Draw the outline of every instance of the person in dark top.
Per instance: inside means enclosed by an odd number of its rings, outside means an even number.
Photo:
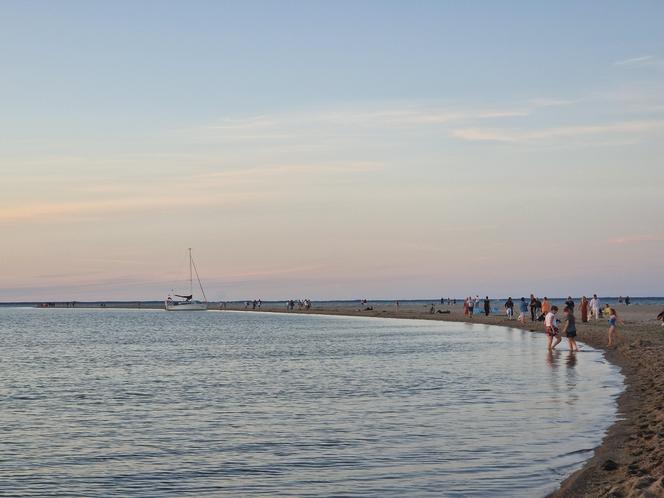
[[[509,297],[504,306],[505,307],[507,316],[510,320],[514,318],[514,303],[511,297]]]
[[[542,312],[542,303],[537,297],[535,300],[535,316],[537,321],[543,321],[544,319],[544,315]]]
[[[563,332],[568,339],[569,347],[570,351],[574,352],[579,350],[576,341],[576,336],[577,334],[575,318],[572,308],[566,306],[564,309],[565,319],[563,326]]]
[[[570,295],[568,297],[564,304],[566,304],[564,305],[572,310],[572,312],[573,312],[575,304]]]
[[[484,300],[484,311],[486,316],[489,316],[491,310],[489,297],[487,295]]]
[[[629,305],[631,301],[629,296],[626,296],[624,301],[626,306],[630,306]]]
[[[529,305],[531,317],[531,321],[535,321],[535,312],[537,299],[536,298],[533,294],[532,293],[530,297],[530,301]]]

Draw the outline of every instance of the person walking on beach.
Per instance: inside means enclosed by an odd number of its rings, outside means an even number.
[[[588,312],[589,304],[588,299],[584,296],[583,296],[580,303],[581,317],[582,322],[585,323],[588,321]]]
[[[489,316],[489,315],[491,311],[491,304],[489,299],[488,296],[485,296],[484,303],[484,310],[485,316]]]
[[[518,319],[519,322],[523,325],[525,325],[525,322],[526,316],[528,312],[528,303],[527,303],[525,298],[523,296],[520,301],[519,308],[520,313]]]
[[[595,320],[599,320],[600,302],[596,294],[594,294],[593,297],[590,302],[591,317],[594,317]]]
[[[571,296],[568,296],[567,300],[565,302],[565,306],[570,308],[573,310],[574,310],[575,304]]]
[[[556,314],[558,310],[558,306],[553,306],[545,317],[545,327],[547,338],[547,349],[551,351],[562,341],[559,335],[559,331],[557,327],[557,323]],[[554,337],[556,340],[555,344],[553,343]]]
[[[579,350],[576,342],[576,336],[577,334],[575,318],[573,308],[565,307],[563,311],[564,311],[565,315],[565,321],[563,325],[563,332],[568,339],[569,347],[570,351],[574,352]]]
[[[468,300],[468,307],[470,319],[472,320],[474,312],[474,305],[475,303],[472,297],[469,297]]]
[[[617,321],[624,325],[624,323],[618,316],[614,308],[610,308],[610,312],[608,320],[609,327],[608,332],[608,347],[610,348],[615,346],[616,338],[616,331]]]
[[[538,321],[542,321],[544,316],[545,316],[542,311],[542,305],[541,301],[537,298],[536,297],[535,306],[535,312],[536,320]]]
[[[508,299],[505,303],[504,307],[505,307],[507,317],[511,320],[514,318],[514,303],[511,297],[508,297]]]
[[[469,300],[467,296],[464,300],[463,304],[463,308],[464,316],[468,316],[469,312]]]
[[[542,301],[541,305],[541,309],[542,313],[546,315],[551,309],[551,304],[547,297],[545,296]]]
[[[530,302],[529,304],[531,317],[531,321],[535,322],[535,309],[537,300],[533,293],[530,296]]]
[[[631,301],[630,297],[628,296],[626,296],[624,301],[626,306],[629,306]]]

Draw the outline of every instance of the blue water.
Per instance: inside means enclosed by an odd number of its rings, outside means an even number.
[[[543,496],[587,459],[616,415],[615,397],[622,391],[622,376],[597,352],[586,346],[577,356],[565,351],[546,354],[543,335],[490,326],[421,321],[229,312],[170,313],[149,310],[19,309],[0,309],[1,368],[0,373],[0,495],[25,496],[434,496]]]

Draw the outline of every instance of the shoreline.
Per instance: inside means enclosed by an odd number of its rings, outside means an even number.
[[[583,323],[577,319],[578,340],[603,352],[607,360],[619,368],[624,377],[625,389],[618,399],[618,418],[605,434],[601,444],[595,449],[592,457],[578,470],[562,481],[559,488],[548,496],[552,498],[652,496],[664,496],[664,366],[660,364],[664,354],[664,328],[654,318],[662,309],[656,305],[633,305],[628,308],[623,305],[615,307],[625,324],[618,328],[618,347],[608,351],[606,345],[607,324],[604,319]],[[358,303],[315,306],[310,310],[296,309],[290,312],[282,305],[265,302],[259,310],[247,309],[239,303],[232,303],[225,310],[258,313],[264,312],[291,314],[394,318],[483,324],[515,328],[543,334],[543,323],[531,322],[529,316],[524,325],[503,315],[474,315],[472,320],[463,316],[462,305],[435,305],[436,311],[441,310],[446,312],[429,314],[430,305],[403,303],[398,309],[393,305],[373,305],[373,310],[363,310]],[[496,305],[502,306],[502,302],[494,301]]]

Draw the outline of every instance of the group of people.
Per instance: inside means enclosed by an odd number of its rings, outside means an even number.
[[[254,310],[259,309],[262,307],[262,301],[263,300],[259,299],[258,300],[254,299],[253,301],[245,301],[245,309],[249,309],[250,307]]]
[[[541,300],[532,293],[528,302],[523,296],[519,304],[519,321],[525,324],[526,315],[530,312],[531,321],[544,321],[546,316],[551,311],[552,306],[549,300],[546,296]],[[596,294],[589,300],[586,296],[582,296],[579,306],[582,322],[586,322],[591,318],[598,320],[600,316],[600,301]],[[570,295],[563,304],[567,307],[573,310],[576,304]],[[514,306],[510,297],[505,305],[506,308]],[[513,310],[507,312],[507,316],[513,316]],[[610,311],[610,306],[606,303],[605,309]],[[608,316],[603,310],[602,315]]]
[[[463,303],[464,309],[464,315],[469,316],[472,320],[473,314],[479,314],[483,313],[487,316],[491,314],[491,301],[487,295],[482,301],[477,294],[474,298],[471,296],[465,298]]]
[[[311,304],[311,300],[307,298],[307,299],[294,300],[292,299],[287,301],[287,311],[293,311],[297,305],[298,310],[310,310],[312,305]]]
[[[562,334],[568,339],[570,351],[579,351],[576,342],[577,327],[574,313],[576,304],[572,297],[568,296],[563,305],[563,321],[558,320],[557,315],[559,307],[552,304],[547,297],[540,299],[531,293],[529,301],[522,297],[518,303],[518,321],[524,326],[529,313],[532,322],[543,321],[547,337],[547,348],[552,351],[562,340]],[[618,323],[624,323],[618,316],[616,310],[607,303],[602,307],[598,297],[595,293],[590,300],[584,295],[579,302],[579,308],[582,322],[587,323],[590,319],[599,320],[601,314],[608,322],[608,347],[614,347],[616,339],[616,330]],[[471,295],[464,300],[464,315],[472,318],[473,314],[484,312],[487,317],[491,312],[491,302],[488,296],[481,300],[477,295],[474,299]],[[505,312],[509,320],[515,319],[515,310],[516,304],[510,296],[504,303]],[[664,310],[658,318],[664,323]],[[629,298],[625,298],[625,303],[629,302]]]
[[[547,338],[547,346],[549,350],[553,350],[562,340],[561,335],[563,334],[568,338],[570,351],[578,351],[576,340],[577,331],[576,326],[576,320],[574,314],[574,302],[569,297],[565,304],[563,311],[565,317],[561,331],[559,328],[559,321],[556,316],[559,309],[557,306],[552,306],[549,312],[546,314],[544,319]],[[625,324],[619,317],[615,309],[606,304],[604,308],[608,311],[605,315],[608,319],[608,347],[613,348],[616,344],[616,329],[618,323]],[[595,295],[593,301],[595,306],[591,306],[592,315],[598,320],[599,306],[599,301]],[[582,318],[584,315],[584,302],[585,296],[581,302]],[[587,322],[587,318],[582,321]]]

